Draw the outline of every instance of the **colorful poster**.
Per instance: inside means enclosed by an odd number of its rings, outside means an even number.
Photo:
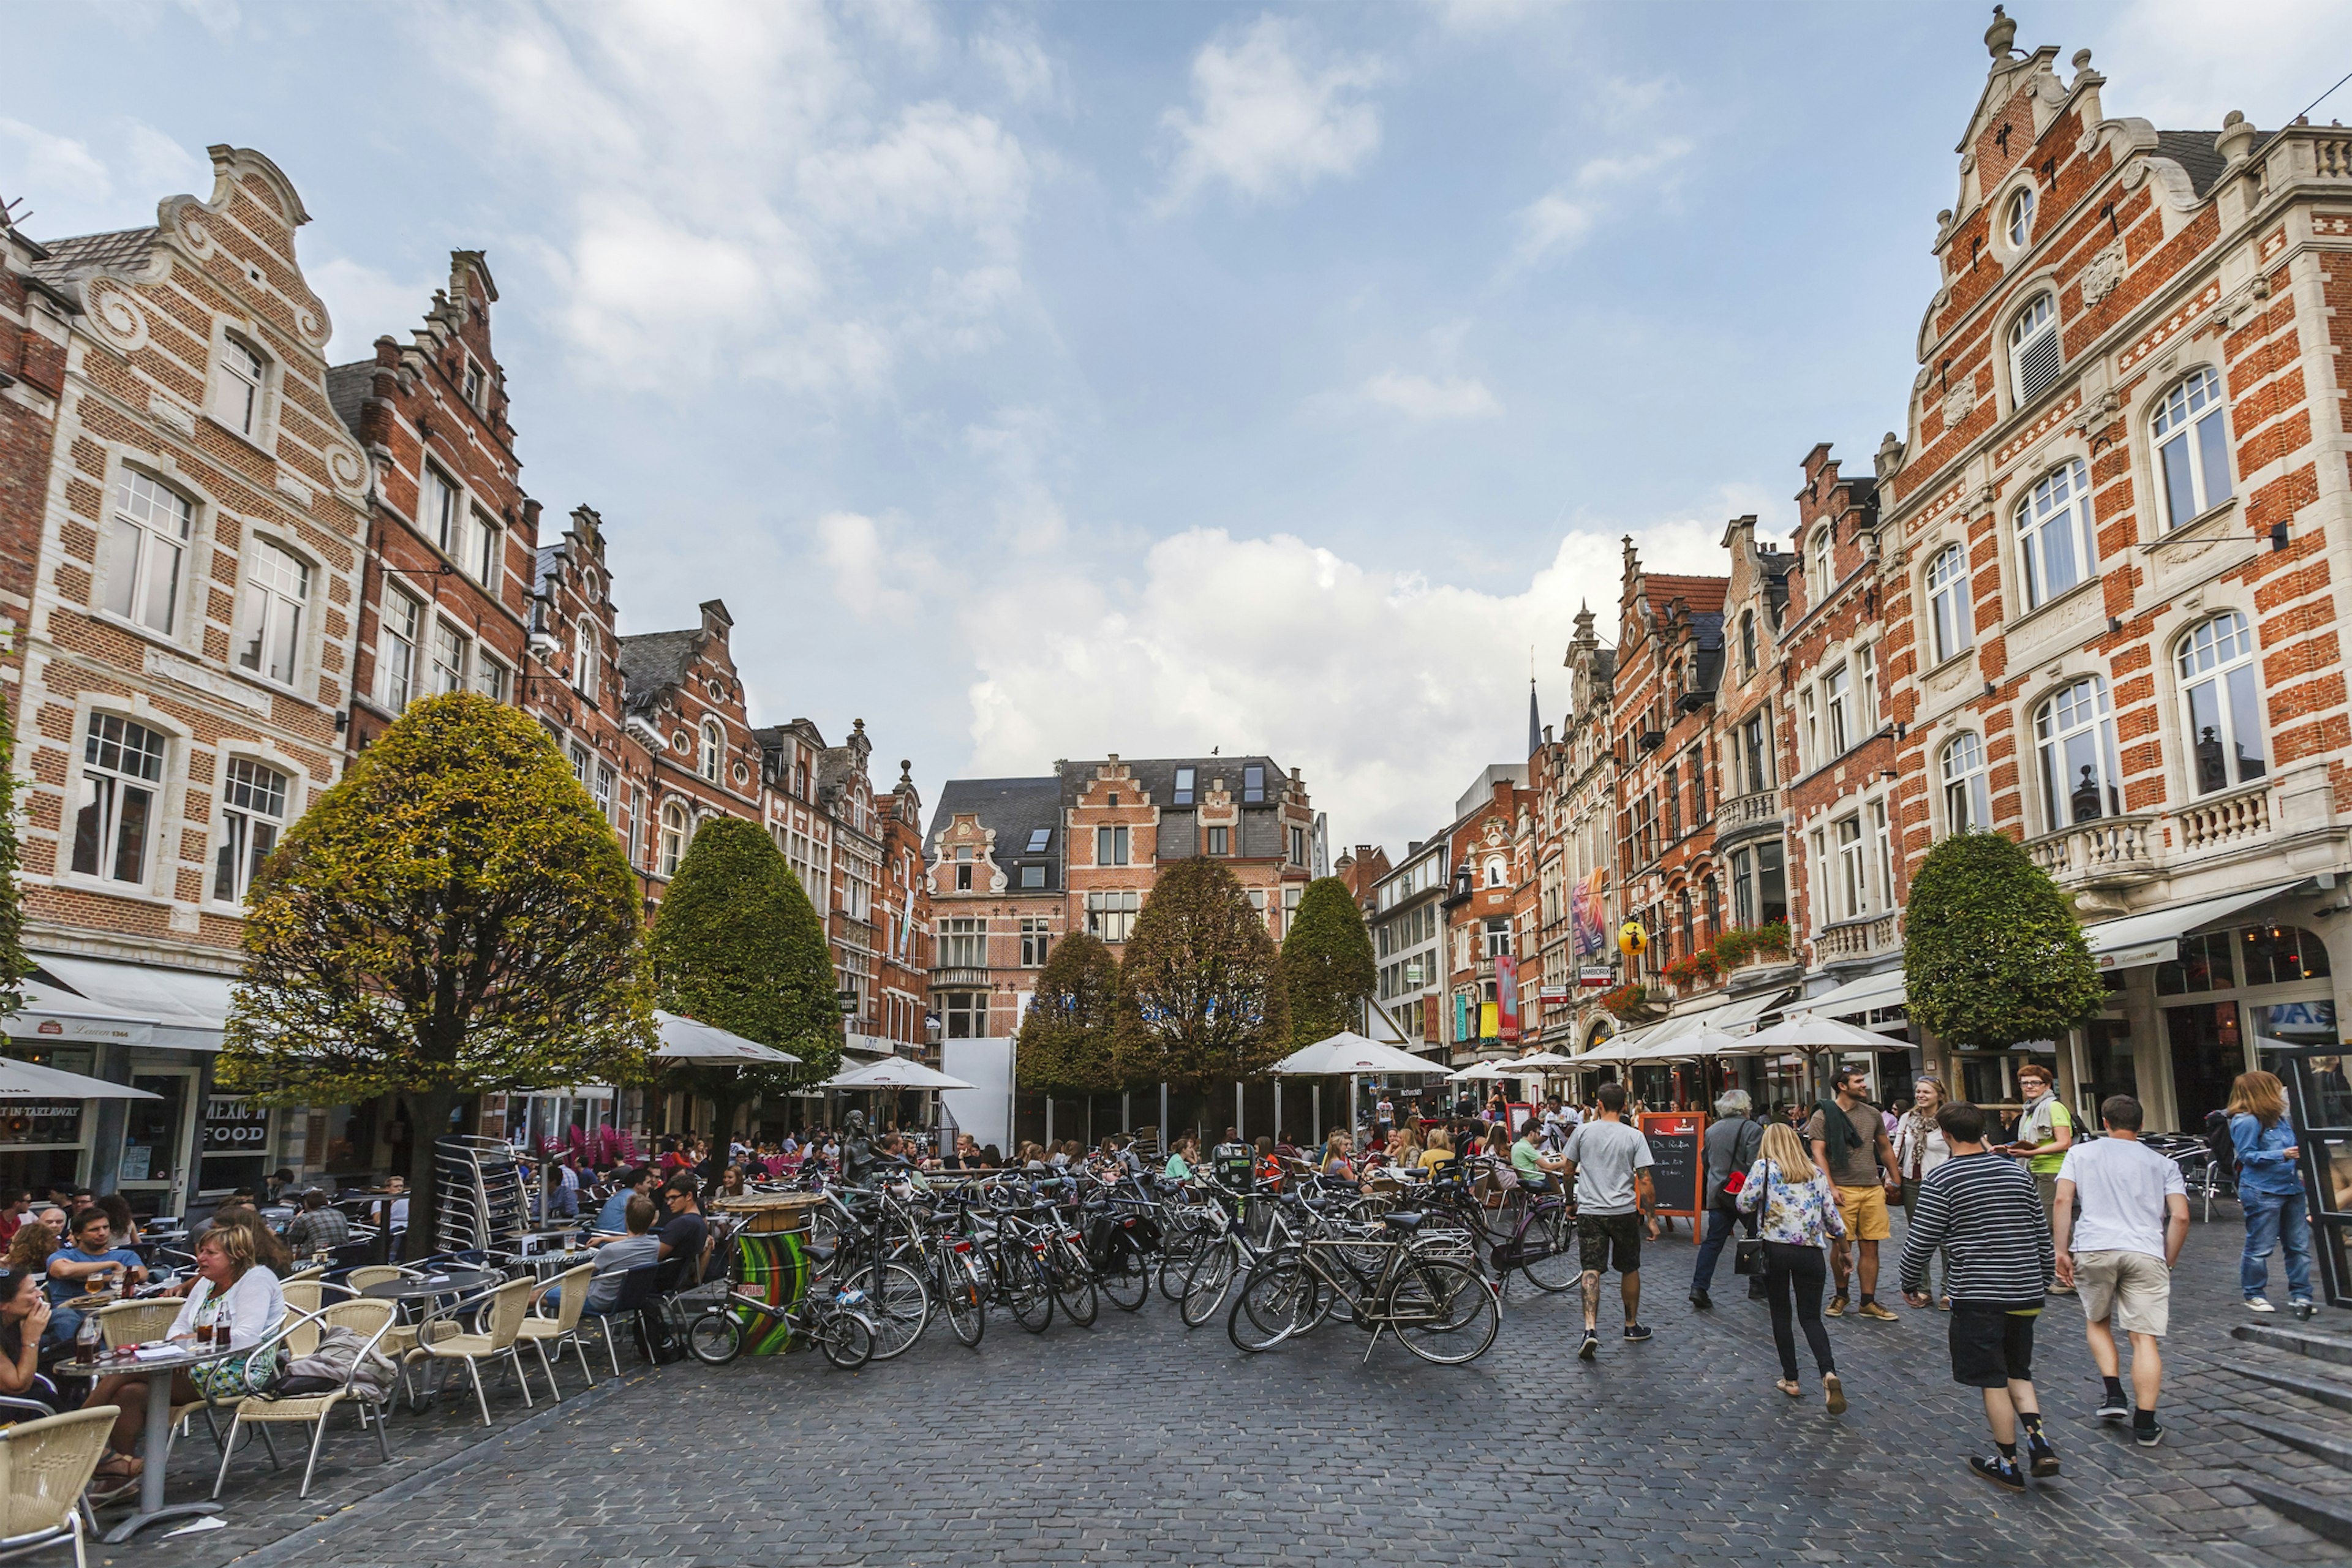
[[[1457,993],[1454,997],[1454,1040],[1458,1043],[1467,1041],[1473,1037],[1470,1026],[1470,998],[1466,993]]]
[[[1500,954],[1496,960],[1496,968],[1499,1038],[1515,1041],[1521,1034],[1520,1005],[1515,957]]]
[[[1497,1004],[1482,1002],[1479,1008],[1480,1033],[1478,1037],[1483,1040],[1498,1038]]]
[[[1605,962],[1609,947],[1603,888],[1605,872],[1597,868],[1572,889],[1570,902],[1572,954],[1579,963]]]

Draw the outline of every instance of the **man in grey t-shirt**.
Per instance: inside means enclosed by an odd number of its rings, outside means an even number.
[[[1620,1273],[1624,1318],[1623,1338],[1637,1342],[1651,1338],[1651,1331],[1638,1322],[1640,1249],[1643,1220],[1654,1203],[1648,1169],[1654,1163],[1644,1137],[1622,1120],[1627,1094],[1622,1084],[1611,1083],[1601,1087],[1597,1117],[1581,1124],[1570,1134],[1563,1158],[1575,1181],[1585,1332],[1578,1353],[1581,1359],[1592,1360],[1600,1347],[1597,1327],[1601,1274],[1613,1264]]]

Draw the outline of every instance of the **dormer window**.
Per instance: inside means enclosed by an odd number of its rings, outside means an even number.
[[[2030,244],[2035,206],[2035,195],[2032,186],[2019,189],[2011,197],[2008,205],[2005,229],[2010,245],[2015,250],[2023,250]]]
[[[1265,800],[1265,768],[1253,765],[1244,767],[1244,803],[1248,804],[1262,804]]]
[[[2054,384],[2063,367],[2053,296],[2046,292],[2038,296],[2012,323],[2008,335],[2013,406],[2022,407]]]
[[[468,358],[464,368],[462,386],[465,401],[478,412],[484,408],[487,379],[482,368]]]
[[[1175,770],[1172,804],[1178,805],[1190,805],[1195,803],[1196,769],[1189,767],[1180,767]]]

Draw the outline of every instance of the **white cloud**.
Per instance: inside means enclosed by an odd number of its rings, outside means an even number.
[[[1213,182],[1222,182],[1248,202],[1265,203],[1293,198],[1319,179],[1350,174],[1372,153],[1381,141],[1378,110],[1360,96],[1384,74],[1375,61],[1341,58],[1311,64],[1301,59],[1307,42],[1295,24],[1266,15],[1232,41],[1213,40],[1202,48],[1192,63],[1192,109],[1167,110],[1161,121],[1178,143],[1161,210],[1179,207]]]
[[[1391,370],[1370,379],[1363,389],[1367,398],[1420,421],[1493,417],[1503,413],[1502,405],[1482,383],[1475,379],[1454,377],[1441,381]]]
[[[1539,266],[1564,256],[1583,243],[1614,207],[1612,194],[1646,183],[1671,186],[1671,172],[1691,153],[1694,144],[1686,138],[1670,137],[1636,151],[1595,156],[1582,163],[1568,183],[1536,200],[1518,213],[1519,235],[1505,264],[1506,273]]]
[[[1578,247],[1591,231],[1598,218],[1590,204],[1571,199],[1556,192],[1543,195],[1519,214],[1520,234],[1509,258],[1514,268],[1530,267]]]
[[[404,282],[382,270],[341,256],[320,260],[305,260],[303,275],[326,306],[333,334],[326,351],[330,363],[345,363],[369,356],[371,345],[378,336],[388,334],[405,343],[409,333],[421,324],[432,300],[436,282]]]
[[[2096,69],[2110,79],[2100,96],[2106,115],[2145,117],[2162,128],[2219,128],[2228,110],[2242,110],[2259,129],[2272,130],[2300,110],[2342,74],[2345,11],[2335,0],[2236,0],[2221,24],[2210,5],[2196,0],[2142,0],[2114,13],[2091,13],[2102,19],[2095,34],[2063,40],[2028,22],[2017,40],[2021,47],[2059,41],[2063,58],[2084,43],[2097,47]],[[2315,111],[2315,120],[2352,119],[2352,86],[2345,87]]]
[[[1046,452],[1060,442],[1057,424],[1050,411],[1038,406],[998,409],[992,424],[971,426],[965,432],[966,447],[992,468],[1003,489],[994,508],[1004,541],[1017,552],[1029,557],[1063,543],[1069,532],[1066,514],[1046,477]]]
[[[112,182],[105,163],[81,140],[55,135],[16,120],[0,116],[0,137],[16,148],[17,192],[61,190],[79,184],[92,197],[102,198],[110,193]]]
[[[1026,208],[1030,170],[1018,141],[986,116],[964,113],[945,103],[929,102],[909,108],[887,135],[864,145],[830,150],[802,160],[800,184],[817,216],[868,240],[891,240],[934,220],[958,225],[1007,246]]]
[[[1149,552],[1139,584],[1115,585],[1076,572],[1005,582],[971,598],[961,626],[979,675],[970,689],[975,774],[1033,772],[1041,757],[1097,754],[1109,735],[1132,755],[1262,751],[1302,770],[1313,797],[1342,814],[1334,829],[1349,840],[1421,837],[1441,822],[1468,777],[1487,761],[1514,759],[1525,740],[1528,648],[1536,647],[1548,721],[1556,722],[1566,702],[1560,659],[1580,604],[1588,601],[1612,636],[1622,559],[1614,531],[1567,532],[1550,560],[1511,592],[1489,593],[1370,569],[1292,536],[1239,539],[1218,528],[1197,528],[1161,541]],[[1721,572],[1720,523],[1687,520],[1641,530],[1644,563],[1656,571]]]
[[[881,526],[872,517],[852,512],[834,512],[820,518],[815,526],[820,558],[832,575],[835,597],[857,620],[907,625],[917,618],[938,567],[935,558],[922,546],[886,542]]]
[[[1061,96],[1058,68],[1034,35],[1011,19],[999,15],[989,28],[974,35],[969,47],[972,56],[1000,79],[1007,95],[1016,102],[1056,100]]]

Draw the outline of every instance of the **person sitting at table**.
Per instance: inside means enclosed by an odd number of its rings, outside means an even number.
[[[176,1405],[205,1399],[230,1400],[261,1390],[275,1373],[275,1351],[256,1357],[253,1349],[276,1330],[286,1310],[278,1274],[255,1257],[252,1232],[240,1223],[211,1227],[197,1243],[195,1284],[167,1333],[170,1340],[190,1343],[200,1316],[222,1310],[229,1326],[231,1354],[172,1373],[172,1402]],[[122,1494],[137,1485],[144,1462],[136,1450],[146,1419],[150,1373],[135,1371],[100,1378],[89,1402],[91,1405],[112,1405],[120,1407],[106,1456],[99,1464],[90,1492],[94,1502]]]
[[[13,1268],[0,1274],[0,1394],[38,1401],[55,1407],[60,1403],[58,1388],[38,1370],[43,1338],[53,1311],[42,1288],[43,1276],[37,1271]]]
[[[28,1194],[23,1190],[0,1188],[0,1247],[5,1247],[14,1237],[18,1228],[32,1217]]]
[[[410,1195],[405,1178],[396,1174],[389,1177],[384,1189],[387,1201],[384,1215],[385,1229],[395,1237],[404,1233],[408,1223]]]
[[[1164,1180],[1173,1183],[1190,1182],[1193,1177],[1199,1160],[1198,1139],[1189,1133],[1178,1135],[1163,1172]]]
[[[742,1196],[747,1190],[745,1173],[740,1165],[730,1163],[723,1172],[719,1185],[719,1194],[723,1196]]]
[[[1351,1157],[1352,1141],[1348,1132],[1334,1130],[1327,1138],[1325,1156],[1321,1167],[1322,1175],[1338,1181],[1351,1183],[1356,1180],[1356,1168]]]
[[[110,1223],[112,1237],[118,1246],[136,1247],[142,1239],[139,1226],[127,1200],[119,1194],[110,1194],[98,1198],[96,1206],[106,1213]]]
[[[289,1168],[281,1168],[271,1173],[265,1181],[263,1195],[268,1203],[275,1205],[284,1202],[284,1195],[296,1181],[295,1173]]]
[[[278,1231],[249,1205],[224,1208],[216,1212],[205,1234],[215,1228],[229,1227],[241,1228],[248,1234],[256,1259],[279,1279],[295,1270],[296,1264],[294,1256]],[[191,1282],[183,1282],[182,1290],[191,1288]]]
[[[941,1161],[942,1169],[951,1171],[974,1171],[982,1168],[977,1144],[972,1136],[967,1133],[957,1135],[952,1152]]]
[[[663,1256],[659,1238],[652,1233],[657,1211],[652,1199],[641,1194],[624,1193],[623,1235],[593,1237],[585,1245],[595,1249],[593,1269],[583,1309],[590,1314],[608,1310],[617,1300],[624,1278],[629,1268],[657,1263]],[[561,1306],[561,1289],[552,1288],[545,1293],[550,1303]]]
[[[640,1164],[626,1171],[613,1192],[604,1201],[593,1223],[593,1231],[609,1237],[624,1234],[627,1205],[632,1197],[644,1196],[649,1200],[658,1180],[656,1173],[649,1166]]]
[[[683,1287],[700,1283],[702,1264],[710,1242],[709,1227],[700,1210],[697,1195],[697,1179],[683,1171],[670,1178],[662,1190],[662,1199],[670,1217],[659,1227],[659,1258],[664,1262],[677,1256],[687,1259],[680,1282]]]
[[[325,1192],[313,1186],[301,1195],[301,1210],[286,1228],[285,1238],[289,1251],[298,1259],[310,1258],[322,1252],[331,1254],[351,1241],[350,1219],[340,1210],[330,1205]]]
[[[29,1272],[45,1278],[49,1258],[58,1248],[58,1233],[53,1226],[37,1219],[23,1223],[10,1240],[2,1268],[13,1272]]]
[[[54,1342],[71,1342],[79,1331],[82,1313],[72,1305],[83,1298],[93,1277],[116,1286],[145,1282],[148,1273],[137,1253],[112,1245],[110,1223],[104,1211],[94,1206],[85,1210],[75,1221],[70,1245],[58,1250],[48,1260],[47,1289],[55,1311],[48,1334]]]

